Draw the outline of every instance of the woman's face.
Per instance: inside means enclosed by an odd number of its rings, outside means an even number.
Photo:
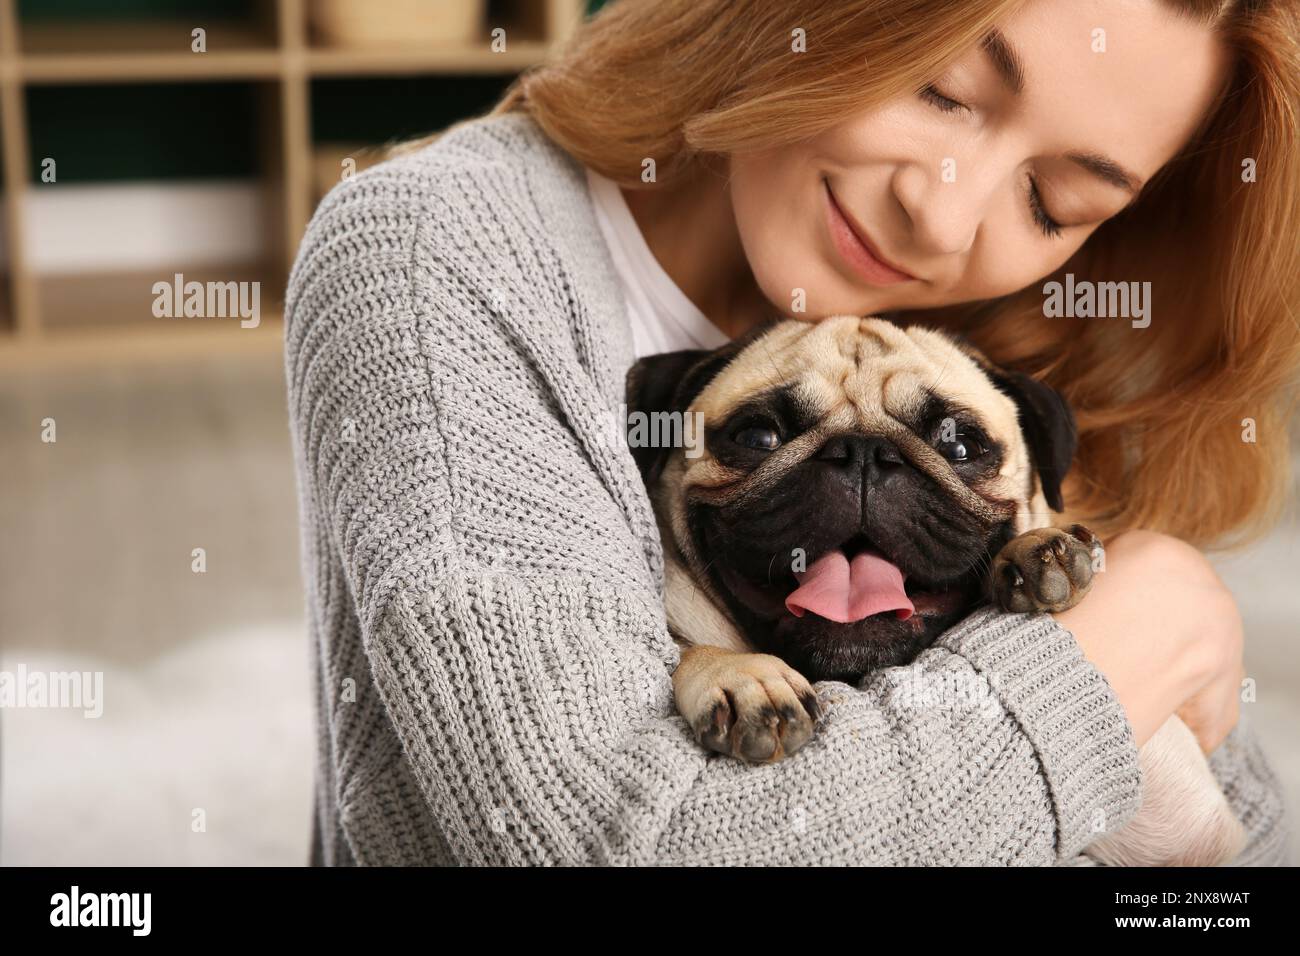
[[[966,54],[921,94],[907,96],[852,118],[799,146],[731,156],[731,201],[745,254],[764,295],[789,316],[795,289],[806,290],[806,318],[848,313],[867,314],[993,298],[1025,287],[1061,266],[1100,224],[1122,210],[1146,181],[1184,145],[1215,96],[1227,70],[1227,55],[1209,28],[1176,16],[1156,0],[1034,0],[980,47]]]

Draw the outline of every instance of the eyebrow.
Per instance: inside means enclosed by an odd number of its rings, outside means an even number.
[[[1066,154],[1068,159],[1110,184],[1136,195],[1143,186],[1141,179],[1114,161],[1100,154],[1086,152]]]
[[[1015,50],[1010,45],[1003,34],[995,28],[985,35],[981,44],[982,48],[988,55],[998,74],[1013,94],[1019,95],[1024,87],[1024,72],[1022,62]]]
[[[995,28],[984,36],[981,45],[1002,81],[1014,95],[1019,95],[1025,87],[1025,74],[1022,60],[1001,31]],[[1142,189],[1143,183],[1141,179],[1110,158],[1094,152],[1074,152],[1066,155],[1072,162],[1109,184],[1135,195]]]

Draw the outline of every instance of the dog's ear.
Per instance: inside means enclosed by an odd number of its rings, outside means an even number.
[[[626,378],[626,405],[629,413],[642,413],[648,416],[658,413],[684,413],[691,403],[743,347],[740,340],[735,340],[715,350],[688,350],[658,354],[642,358],[631,367]],[[657,480],[673,449],[664,447],[633,447],[631,451],[648,488]]]
[[[990,367],[986,371],[996,386],[1015,401],[1018,408],[1019,423],[1028,445],[1033,464],[1037,471],[1046,501],[1053,510],[1059,513],[1065,509],[1060,489],[1077,451],[1077,425],[1071,409],[1061,394],[1051,387],[1023,373]]]

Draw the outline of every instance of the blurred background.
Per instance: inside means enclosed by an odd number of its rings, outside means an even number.
[[[70,709],[0,709],[0,864],[301,864],[307,862],[315,740],[301,587],[294,474],[285,409],[281,346],[284,281],[300,234],[319,197],[343,176],[378,159],[377,146],[444,127],[490,107],[517,72],[543,59],[600,0],[0,0],[0,670],[103,672],[105,710],[97,720]],[[1295,803],[1300,800],[1300,658],[1293,649],[1300,613],[1300,533],[1290,517],[1264,545],[1220,564],[1247,617],[1248,669],[1258,682],[1258,701],[1246,707]],[[188,282],[259,283],[258,315],[160,316],[158,283],[174,289],[178,273]]]
[[[57,709],[0,709],[0,864],[298,864],[307,862],[315,742],[299,566],[295,486],[285,407],[281,346],[284,284],[298,239],[318,198],[342,177],[377,160],[384,144],[439,129],[490,107],[518,72],[542,60],[599,0],[0,0],[0,669],[104,672],[104,716]],[[178,272],[188,282],[259,283],[258,321],[240,315],[158,316],[156,282],[174,287]],[[193,830],[194,810],[204,810],[205,831]],[[192,569],[200,548],[206,570]]]

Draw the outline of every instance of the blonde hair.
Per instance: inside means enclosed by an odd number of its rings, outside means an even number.
[[[1239,547],[1275,522],[1290,485],[1287,421],[1295,405],[1294,374],[1300,362],[1300,53],[1300,16],[1291,0],[1161,0],[1183,14],[1212,25],[1235,54],[1236,65],[1226,89],[1186,149],[1157,175],[1134,204],[1099,229],[1057,274],[1095,281],[1151,281],[1163,320],[1135,334],[1123,320],[1044,318],[1040,283],[1001,299],[906,314],[962,333],[998,364],[1027,372],[1060,389],[1076,413],[1080,436],[1078,456],[1065,489],[1069,513],[1106,536],[1136,527],[1162,531],[1203,547]],[[914,93],[1022,4],[1021,0],[616,0],[585,23],[553,61],[520,75],[489,115],[526,110],[551,139],[581,163],[629,187],[639,187],[642,158],[654,156],[661,185],[722,154],[794,143],[896,96]],[[796,27],[809,37],[806,53],[787,55]],[[1246,160],[1254,160],[1259,182],[1242,181]],[[1246,418],[1254,420],[1255,442],[1243,440]]]

